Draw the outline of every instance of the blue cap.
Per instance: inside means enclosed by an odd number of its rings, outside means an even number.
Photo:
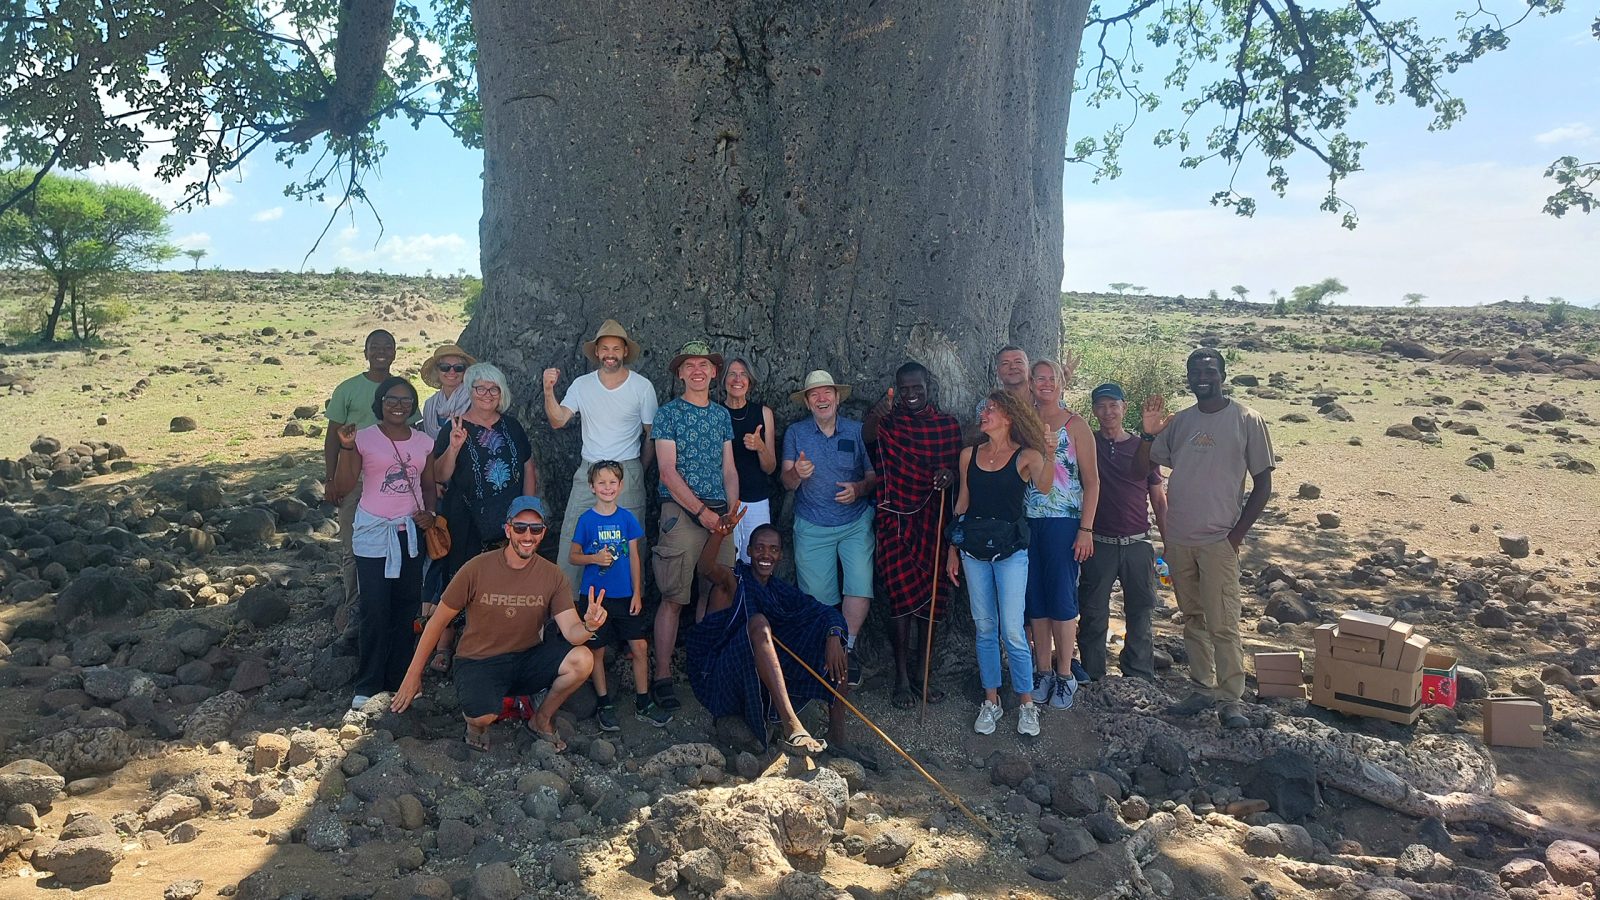
[[[541,498],[530,496],[519,496],[512,501],[508,509],[505,522],[510,522],[520,513],[531,510],[539,514],[542,519],[546,514],[545,506]]]
[[[1102,399],[1108,398],[1118,401],[1125,401],[1124,389],[1116,383],[1105,383],[1095,388],[1091,394],[1091,402],[1097,402]]]

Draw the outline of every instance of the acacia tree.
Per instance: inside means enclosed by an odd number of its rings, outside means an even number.
[[[149,195],[135,188],[101,184],[85,179],[47,175],[37,181],[37,186],[0,216],[0,264],[38,270],[51,280],[55,290],[41,325],[40,339],[53,343],[64,310],[69,312],[74,336],[81,339],[92,336],[96,319],[86,292],[90,280],[169,259],[177,250],[168,244],[167,210]],[[19,172],[0,177],[0,189],[13,189],[34,181],[34,172]]]
[[[1318,316],[1330,302],[1328,298],[1348,292],[1348,287],[1335,277],[1329,277],[1311,285],[1296,286],[1292,291],[1293,301],[1310,314]]]
[[[1460,15],[1456,34],[1436,37],[1414,18],[1393,18],[1373,0],[1312,9],[1301,0],[901,1],[888,6],[768,0],[616,0],[603,11],[581,0],[435,0],[428,9],[395,0],[233,0],[173,5],[160,0],[27,0],[14,51],[25,64],[0,77],[0,151],[40,170],[150,157],[162,177],[187,179],[189,202],[204,202],[217,178],[262,148],[315,162],[290,194],[362,202],[363,178],[385,148],[375,135],[385,119],[440,120],[484,155],[483,296],[462,341],[505,367],[520,397],[537,398],[536,374],[548,364],[579,369],[578,340],[608,315],[622,319],[648,343],[643,369],[665,386],[662,364],[686,337],[707,336],[724,352],[750,356],[758,379],[782,391],[819,365],[854,383],[880,384],[905,355],[921,358],[940,377],[948,405],[964,409],[988,381],[987,359],[1004,342],[1053,355],[1059,349],[1063,159],[1089,164],[1113,178],[1132,118],[1173,112],[1155,138],[1189,168],[1215,163],[1224,173],[1213,202],[1248,216],[1257,202],[1237,177],[1248,162],[1281,196],[1292,157],[1311,157],[1329,179],[1323,207],[1355,223],[1337,188],[1360,164],[1362,142],[1346,128],[1357,101],[1409,102],[1432,110],[1434,128],[1448,128],[1465,109],[1444,84],[1450,73],[1505,47],[1516,22],[1560,10],[1562,0],[1504,0],[1517,14],[1504,20],[1481,6]],[[1066,145],[1072,97],[1094,105],[1128,103],[1128,122]],[[541,456],[563,460],[577,439],[536,429]]]

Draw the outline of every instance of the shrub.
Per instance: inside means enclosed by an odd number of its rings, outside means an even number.
[[[1170,409],[1181,387],[1185,344],[1175,328],[1145,322],[1130,333],[1112,336],[1102,333],[1068,333],[1063,342],[1063,354],[1077,358],[1073,386],[1064,387],[1063,395],[1070,407],[1094,424],[1090,392],[1101,383],[1112,382],[1121,384],[1128,399],[1128,411],[1124,425],[1132,432],[1141,429],[1140,409],[1145,397],[1158,394],[1167,397]]]
[[[480,278],[468,276],[461,280],[464,294],[463,310],[467,317],[472,317],[475,313],[482,294],[483,284]]]
[[[1547,306],[1545,320],[1547,325],[1553,327],[1561,327],[1569,321],[1571,312],[1570,304],[1561,297],[1551,297]]]

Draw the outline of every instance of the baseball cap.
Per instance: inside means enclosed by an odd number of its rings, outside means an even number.
[[[541,498],[530,496],[519,496],[512,501],[508,509],[505,521],[510,523],[519,513],[527,511],[535,511],[542,518],[546,515],[545,506]]]
[[[1105,383],[1095,388],[1091,394],[1091,402],[1097,402],[1102,399],[1112,399],[1118,401],[1125,401],[1124,389],[1116,383]]]

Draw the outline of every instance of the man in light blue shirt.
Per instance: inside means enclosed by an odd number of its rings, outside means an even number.
[[[796,493],[794,533],[796,570],[800,589],[830,607],[841,605],[848,629],[846,646],[850,653],[850,685],[860,685],[860,670],[853,653],[856,637],[867,616],[873,585],[872,495],[878,480],[864,445],[861,421],[838,416],[838,405],[849,396],[850,386],[837,384],[829,372],[817,370],[807,374],[802,390],[791,395],[794,402],[805,405],[813,415],[790,426],[784,436],[781,478],[784,487]]]

